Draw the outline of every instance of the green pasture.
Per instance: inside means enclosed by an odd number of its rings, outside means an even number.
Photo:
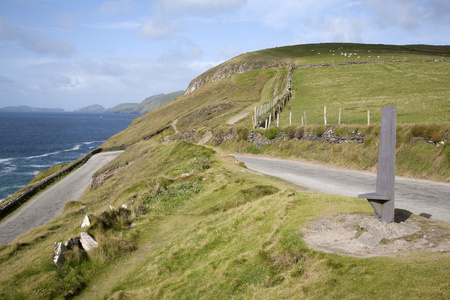
[[[370,113],[370,123],[380,123],[382,106],[397,105],[397,123],[402,124],[427,123],[450,123],[450,62],[398,62],[394,63],[383,63],[321,67],[294,70],[293,79],[292,99],[281,115],[281,126],[289,124],[289,113],[292,113],[292,123],[300,124],[305,111],[308,125],[324,124],[324,106],[327,106],[327,124],[338,124],[339,110],[341,108],[341,124],[367,124],[368,109]]]

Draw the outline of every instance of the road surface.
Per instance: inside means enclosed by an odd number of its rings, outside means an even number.
[[[124,151],[117,151],[115,152],[102,152],[91,157],[84,165],[72,172],[52,186],[48,188],[31,199],[12,215],[1,221],[0,226],[0,244],[8,244],[17,237],[29,231],[42,225],[61,214],[66,203],[70,201],[78,200],[91,183],[93,174],[98,170],[123,152]]]
[[[244,162],[248,168],[258,172],[281,178],[288,181],[308,188],[312,191],[318,191],[331,194],[355,197],[364,193],[375,192],[376,174],[334,168],[308,163],[276,159],[233,155],[237,160]],[[415,214],[441,221],[450,222],[450,184],[396,177],[395,200],[395,207],[407,210]],[[362,198],[361,201],[367,201]]]

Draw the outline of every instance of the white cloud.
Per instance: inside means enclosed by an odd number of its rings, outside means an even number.
[[[97,13],[103,15],[114,15],[122,13],[127,11],[131,11],[134,7],[135,5],[133,1],[131,0],[118,0],[116,1],[112,0],[110,1],[106,1],[101,4],[97,9]]]
[[[60,12],[62,13],[57,13],[55,14],[55,18],[57,22],[60,27],[69,30],[74,30],[76,26],[75,25],[75,19],[72,13],[68,12]]]
[[[166,19],[162,14],[158,14],[144,23],[141,29],[141,34],[145,37],[152,39],[164,39],[172,36],[181,29],[180,25],[173,23],[169,23]]]
[[[134,21],[126,21],[111,23],[105,23],[91,24],[85,23],[81,25],[92,28],[105,29],[113,29],[111,30],[120,29],[137,29],[142,27],[143,26],[143,22],[132,20]]]
[[[377,24],[382,28],[393,26],[398,27],[404,30],[412,30],[423,26],[427,27],[431,25],[441,25],[448,26],[448,22],[450,21],[450,1],[434,0],[397,0],[393,1],[385,0],[362,0],[366,7],[373,12],[377,20]]]
[[[13,83],[15,82],[11,79],[7,77],[0,74],[0,83],[9,83],[7,84],[11,83]]]
[[[171,12],[197,14],[218,14],[235,10],[240,8],[246,4],[246,0],[186,0],[163,0],[159,2],[163,8],[169,13]]]
[[[59,56],[67,56],[75,51],[74,45],[69,41],[48,39],[33,29],[21,27],[11,22],[4,17],[0,17],[0,39],[12,41],[26,49],[35,53],[42,54],[55,54]]]
[[[237,45],[232,45],[216,46],[215,48],[215,52],[214,56],[220,59],[225,59],[227,60],[232,58],[242,53],[241,45],[239,44],[235,44]]]
[[[355,20],[349,19],[335,18],[331,16],[326,16],[325,18],[324,31],[327,32],[330,41],[355,42],[361,42],[362,40],[360,32],[361,27],[359,23]]]

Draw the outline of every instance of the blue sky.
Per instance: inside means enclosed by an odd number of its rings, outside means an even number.
[[[150,1],[132,0],[0,0],[0,107],[22,105],[37,107],[56,107],[71,110],[92,104],[100,104],[107,108],[126,102],[139,102],[152,95],[186,89],[191,80],[208,69],[241,53],[279,46],[309,43],[336,42],[359,42],[363,43],[448,45],[450,37],[450,0],[350,0],[346,1],[316,0],[157,0]]]

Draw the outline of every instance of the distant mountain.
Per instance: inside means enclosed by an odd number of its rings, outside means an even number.
[[[167,94],[161,94],[155,95],[147,98],[140,103],[123,103],[115,106],[106,110],[106,112],[121,113],[137,114],[142,115],[154,110],[165,105],[166,104],[171,102],[177,98],[183,95],[184,91],[178,91],[165,95]]]
[[[0,108],[0,111],[5,112],[64,112],[64,109],[56,108],[38,108],[22,105],[20,106],[10,106],[2,108]]]
[[[95,113],[101,113],[105,112],[105,108],[102,106],[98,104],[93,104],[95,105],[92,105],[85,107],[74,110],[74,112]]]

